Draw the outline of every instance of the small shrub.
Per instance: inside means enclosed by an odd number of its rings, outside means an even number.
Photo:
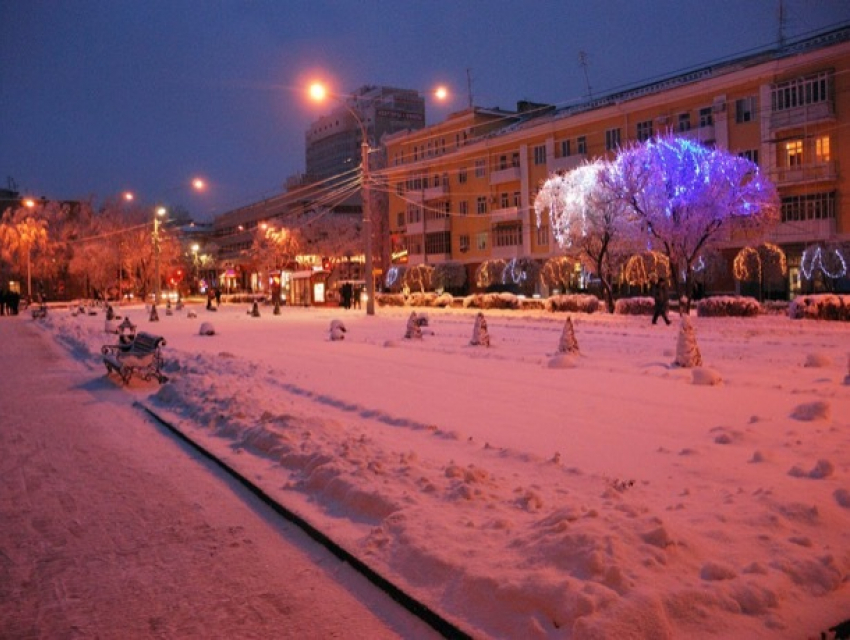
[[[397,293],[399,294],[378,293],[376,296],[376,301],[379,306],[405,306],[405,299],[403,294]]]
[[[652,315],[654,312],[654,302],[653,297],[642,297],[622,298],[615,301],[615,306],[614,313],[622,315]]]
[[[561,311],[574,312],[593,313],[599,310],[600,303],[598,298],[592,295],[575,294],[577,295],[566,295],[552,296],[546,300],[546,310],[552,312]]]
[[[520,305],[523,310],[546,310],[546,303],[544,299],[538,298],[524,298],[520,300]]]
[[[484,294],[473,294],[464,298],[464,308],[497,309],[519,309],[519,300],[516,295],[508,293],[486,293]]]
[[[761,312],[761,306],[757,300],[753,298],[741,296],[713,296],[699,301],[697,304],[697,315],[701,317],[751,317],[758,316]]]
[[[788,316],[793,319],[812,319],[842,321],[850,321],[850,296],[833,294],[799,296],[792,301],[788,308]]]

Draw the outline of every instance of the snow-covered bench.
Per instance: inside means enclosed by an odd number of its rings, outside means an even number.
[[[47,317],[47,313],[48,309],[45,304],[40,304],[40,305],[31,309],[31,314],[34,319],[42,319]]]
[[[144,332],[137,333],[127,344],[107,345],[102,346],[103,361],[107,369],[107,375],[114,371],[120,376],[125,385],[134,374],[147,381],[155,377],[160,384],[167,381],[167,377],[161,373],[162,361],[161,349],[166,343],[163,337]]]

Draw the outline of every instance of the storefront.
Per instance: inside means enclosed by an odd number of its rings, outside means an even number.
[[[330,272],[322,270],[306,270],[293,272],[291,275],[289,291],[287,301],[289,305],[300,306],[307,306],[324,305],[328,303],[327,284]]]

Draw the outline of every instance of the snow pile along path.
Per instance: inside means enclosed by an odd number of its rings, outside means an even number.
[[[469,345],[476,312],[429,309],[429,332],[420,340],[403,340],[410,310],[381,308],[374,318],[339,310],[289,309],[252,318],[236,305],[217,312],[215,336],[197,335],[204,312],[196,319],[177,314],[149,324],[142,308],[127,311],[142,330],[165,334],[168,383],[160,387],[134,380],[126,392],[135,394],[380,573],[474,635],[494,637],[805,637],[847,618],[850,565],[850,394],[843,378],[850,337],[847,326],[775,318],[690,318],[703,366],[677,368],[677,327],[650,326],[648,317],[573,314],[572,322],[580,353],[569,355],[570,366],[556,366],[565,315],[486,312],[490,347]],[[98,370],[100,345],[108,340],[101,320],[56,312],[43,323],[78,358]],[[346,323],[345,341],[330,341],[327,326],[338,317]]]

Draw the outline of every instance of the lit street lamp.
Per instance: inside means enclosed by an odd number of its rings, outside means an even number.
[[[366,315],[375,315],[374,301],[375,295],[372,247],[372,226],[370,202],[369,146],[367,129],[362,116],[346,101],[337,96],[334,96],[350,113],[355,119],[361,130],[362,209],[363,213],[364,237],[364,248],[365,262],[364,266],[367,298],[366,303]],[[323,101],[328,94],[327,89],[319,82],[311,84],[309,90],[310,97],[316,101]]]
[[[159,218],[165,216],[167,212],[165,208],[160,206],[155,209],[153,221],[154,221],[153,242],[155,265],[155,286],[154,305],[160,304],[161,296],[160,254],[160,248],[159,227],[160,223]]]

